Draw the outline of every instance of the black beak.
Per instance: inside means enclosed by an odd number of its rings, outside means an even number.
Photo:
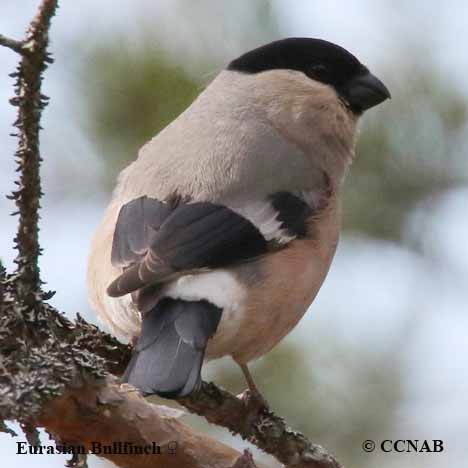
[[[366,73],[351,80],[345,87],[343,91],[343,96],[353,110],[359,113],[363,112],[381,103],[392,96],[386,86],[377,78],[369,72]]]

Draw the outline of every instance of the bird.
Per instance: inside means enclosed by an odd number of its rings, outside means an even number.
[[[391,98],[388,88],[345,48],[321,39],[294,37],[278,40],[249,51],[230,62],[197,97],[190,106],[139,150],[138,155],[120,174],[109,205],[91,243],[87,274],[90,305],[117,336],[130,340],[134,351],[121,381],[136,387],[144,396],[155,394],[172,400],[187,397],[200,388],[203,362],[229,355],[242,369],[251,395],[261,397],[247,364],[267,353],[295,327],[314,300],[328,272],[336,250],[340,228],[342,185],[354,158],[358,123],[364,112]]]

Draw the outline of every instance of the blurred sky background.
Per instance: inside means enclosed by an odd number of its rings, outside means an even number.
[[[274,410],[316,442],[323,444],[348,468],[417,468],[468,467],[468,309],[468,213],[468,94],[466,36],[468,25],[468,2],[457,0],[413,2],[357,0],[339,1],[273,0],[201,1],[179,0],[63,0],[51,30],[51,49],[57,62],[46,72],[44,91],[52,100],[43,117],[42,149],[43,201],[40,239],[44,252],[40,264],[46,287],[58,291],[51,302],[72,317],[77,311],[95,322],[86,300],[85,267],[90,238],[102,214],[117,174],[136,154],[138,148],[184,109],[210,79],[231,59],[257,45],[288,36],[321,37],[349,49],[389,86],[394,99],[368,112],[363,119],[356,160],[345,186],[344,230],[333,266],[317,299],[301,323],[274,351],[251,366],[258,385]],[[12,268],[16,219],[8,215],[14,208],[4,196],[13,190],[15,138],[9,137],[16,110],[7,103],[13,94],[11,74],[18,57],[8,49],[0,49],[0,256],[8,268]],[[364,439],[444,439],[443,454],[367,454],[360,448]],[[0,33],[20,39],[39,1],[0,0]],[[15,439],[0,433],[0,463],[10,467],[63,467],[65,456],[16,456]],[[245,387],[240,372],[228,359],[208,365],[204,376],[238,393]],[[240,448],[246,444],[190,415],[191,423]],[[112,466],[92,457],[90,467]]]

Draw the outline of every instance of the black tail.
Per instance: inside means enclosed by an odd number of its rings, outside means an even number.
[[[168,398],[178,398],[186,396],[198,388],[201,382],[200,373],[208,339],[215,333],[221,317],[221,309],[207,301],[190,302],[168,298],[164,298],[150,311],[145,314],[142,323],[142,329],[133,355],[123,377],[123,381],[131,384],[137,388],[145,395],[156,394]]]

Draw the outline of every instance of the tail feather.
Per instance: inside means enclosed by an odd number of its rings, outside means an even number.
[[[221,317],[221,309],[206,301],[190,302],[176,299],[164,298],[150,311],[143,317],[141,333],[131,360],[122,379],[140,389],[144,395],[157,394],[169,398],[178,398],[186,396],[198,388],[201,380],[200,373],[208,340],[215,332]]]

